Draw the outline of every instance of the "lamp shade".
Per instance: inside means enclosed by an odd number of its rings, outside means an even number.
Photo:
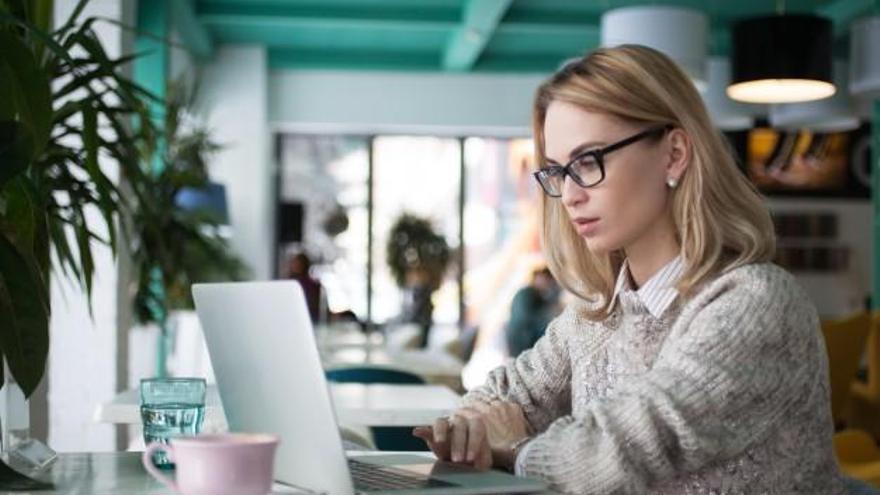
[[[807,129],[819,132],[840,132],[858,128],[860,123],[855,111],[853,102],[847,91],[842,90],[836,92],[833,97],[809,102],[773,105],[769,114],[770,124],[774,127],[793,130],[802,129]],[[834,83],[839,88],[847,88],[847,65],[842,62],[834,62]]]
[[[855,96],[874,98],[880,97],[880,16],[872,16],[860,19],[854,22],[851,27],[850,50],[850,71],[849,90]]]
[[[731,84],[727,89],[727,95],[736,100],[753,103],[787,103],[809,101],[830,97],[835,91],[832,79],[832,26],[828,19],[812,15],[783,15],[746,19],[736,23],[733,30],[733,51]]]
[[[708,44],[708,17],[702,12],[692,9],[669,6],[639,6],[619,8],[607,11],[601,17],[601,44],[606,47],[624,44],[638,44],[650,47],[664,53],[680,65],[691,78],[698,89],[702,90],[707,86],[706,67]]]
[[[750,129],[754,122],[754,116],[762,113],[760,107],[731,100],[725,92],[730,80],[730,64],[729,59],[722,57],[710,57],[708,64],[708,87],[702,96],[715,126],[724,131],[729,131]]]
[[[175,195],[175,203],[179,208],[189,211],[201,210],[210,214],[216,218],[218,223],[222,225],[228,225],[229,222],[225,186],[219,183],[209,182],[204,188],[183,188]]]

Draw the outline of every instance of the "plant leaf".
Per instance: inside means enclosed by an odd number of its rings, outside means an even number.
[[[23,179],[19,177],[9,183],[6,187],[1,190],[6,202],[6,211],[0,217],[0,226],[12,243],[16,245],[17,249],[24,253],[32,252],[34,248],[34,238],[36,223],[34,198],[27,189]]]
[[[33,154],[33,144],[32,133],[20,122],[8,121],[0,121],[0,189],[13,178],[26,171],[31,162]]]
[[[89,106],[82,107],[83,123],[83,143],[86,154],[86,170],[92,177],[100,173],[98,166],[98,144],[97,121],[97,116],[93,107]]]
[[[0,30],[0,59],[5,67],[3,79],[10,78],[5,84],[11,92],[4,94],[4,98],[9,98],[15,106],[18,120],[23,121],[33,131],[34,147],[34,156],[40,153],[48,140],[51,128],[52,109],[51,104],[51,93],[47,75],[40,67],[34,58],[33,52],[18,36],[7,30]]]
[[[31,395],[43,377],[49,344],[48,323],[48,313],[42,301],[46,299],[42,277],[36,262],[22,255],[4,235],[0,235],[0,311],[5,312],[0,316],[5,323],[0,329],[0,342],[11,373],[19,384],[26,397]]]
[[[29,34],[39,39],[45,46],[51,50],[53,54],[69,63],[73,63],[73,60],[65,49],[53,39],[51,35],[43,31],[32,23],[21,17],[13,14],[6,13],[0,10],[0,21],[10,22],[24,29]]]
[[[72,273],[77,280],[82,280],[82,275],[77,262],[70,247],[66,230],[65,230],[63,221],[52,221],[50,220],[48,224],[50,239],[62,268],[67,273]]]
[[[76,237],[79,250],[79,257],[82,279],[85,284],[86,291],[89,301],[91,301],[92,288],[94,271],[94,264],[91,249],[91,233],[88,229],[86,221],[81,209],[78,206],[78,212],[79,216],[75,230]],[[91,304],[89,304],[90,309],[91,314]]]

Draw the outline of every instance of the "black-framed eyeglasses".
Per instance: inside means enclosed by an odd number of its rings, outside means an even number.
[[[575,183],[584,188],[595,186],[604,180],[605,176],[604,156],[610,153],[650,136],[660,135],[670,129],[671,125],[663,125],[649,128],[629,137],[601,148],[584,151],[573,158],[565,165],[552,165],[544,167],[533,173],[534,176],[544,191],[548,196],[557,198],[562,196],[562,189],[566,175],[570,176]]]

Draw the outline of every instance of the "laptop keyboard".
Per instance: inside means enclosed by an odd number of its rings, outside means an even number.
[[[399,469],[362,462],[352,459],[348,461],[356,491],[373,491],[395,489],[419,489],[456,486],[454,484],[435,479],[429,476],[410,472]]]

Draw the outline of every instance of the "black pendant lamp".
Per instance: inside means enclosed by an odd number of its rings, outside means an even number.
[[[813,15],[778,15],[742,20],[735,24],[733,31],[732,78],[727,90],[728,96],[735,100],[752,103],[788,103],[818,100],[832,96],[835,92],[832,76],[832,26],[829,19]]]

